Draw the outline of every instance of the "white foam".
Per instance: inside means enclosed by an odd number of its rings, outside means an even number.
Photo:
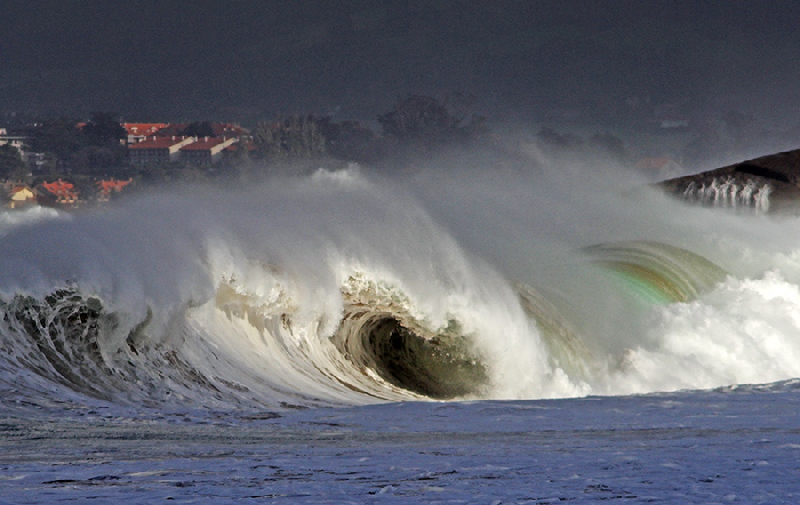
[[[778,381],[800,376],[798,338],[800,327],[800,253],[796,220],[777,221],[757,216],[735,216],[708,209],[692,209],[652,193],[624,194],[608,179],[601,187],[573,187],[574,178],[513,172],[444,174],[426,170],[403,181],[374,178],[351,168],[342,172],[321,170],[311,177],[276,179],[255,187],[224,190],[197,187],[145,196],[108,211],[56,219],[62,214],[39,210],[9,218],[0,247],[0,292],[6,301],[18,293],[42,297],[69,281],[98,298],[120,321],[100,342],[105,356],[130,353],[125,338],[138,324],[149,320],[143,345],[160,350],[170,349],[219,388],[245,401],[321,401],[356,403],[417,397],[382,381],[374,372],[355,370],[330,341],[344,310],[342,287],[355,274],[396,290],[405,299],[403,310],[433,331],[457,320],[488,367],[491,386],[484,394],[494,398],[533,398],[712,387],[735,383]],[[701,254],[731,272],[731,279],[693,302],[646,310],[633,306],[583,266],[576,249],[601,242],[632,239],[664,241]],[[539,288],[557,304],[587,347],[586,372],[579,376],[555,363],[536,326],[523,311],[513,286],[517,281]],[[203,399],[204,392],[180,385],[180,372],[174,372],[160,389],[163,396]],[[129,357],[146,369],[144,353]],[[158,366],[150,365],[148,380],[157,380]],[[217,377],[242,388],[225,389]]]
[[[654,344],[636,348],[627,353],[624,366],[611,380],[610,392],[620,393],[709,388],[727,384],[765,383],[800,376],[800,292],[800,287],[783,279],[778,273],[770,272],[760,279],[739,280],[731,278],[712,292],[691,303],[675,304],[654,311],[649,338]]]

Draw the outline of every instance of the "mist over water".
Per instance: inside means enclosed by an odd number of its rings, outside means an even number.
[[[800,376],[800,254],[797,219],[690,206],[645,187],[643,178],[609,164],[545,162],[536,167],[497,167],[489,159],[477,169],[439,162],[400,177],[373,174],[368,169],[320,170],[310,176],[275,177],[258,184],[231,189],[197,186],[144,195],[103,211],[68,214],[39,209],[3,215],[0,244],[3,355],[0,376],[4,389],[59,396],[65,391],[125,404],[168,405],[321,405],[432,398],[537,398],[632,393],[779,381]]]

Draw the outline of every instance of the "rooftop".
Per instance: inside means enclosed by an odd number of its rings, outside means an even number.
[[[168,123],[123,123],[122,125],[126,130],[129,135],[151,135],[159,130],[168,126]]]
[[[182,147],[181,150],[183,151],[198,150],[205,150],[210,149],[226,141],[226,139],[214,137],[208,137],[210,138],[201,139],[197,141]]]
[[[186,140],[188,137],[153,137],[142,141],[140,143],[129,145],[128,148],[133,150],[148,149],[166,149]]]
[[[214,137],[230,137],[246,135],[249,133],[248,130],[238,125],[231,123],[210,123]],[[190,123],[173,123],[162,128],[155,134],[160,136],[165,135],[181,135],[190,125]]]

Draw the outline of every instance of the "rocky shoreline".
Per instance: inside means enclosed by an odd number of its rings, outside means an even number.
[[[751,208],[756,211],[773,214],[778,213],[800,214],[800,149],[764,156],[696,174],[671,179],[658,183],[659,187],[682,200],[708,206],[738,208]]]

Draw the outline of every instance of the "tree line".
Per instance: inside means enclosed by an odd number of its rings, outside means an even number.
[[[430,96],[410,94],[397,100],[390,110],[376,118],[381,130],[377,133],[357,120],[338,121],[328,116],[294,115],[269,121],[260,121],[252,130],[248,144],[239,146],[235,155],[229,157],[214,169],[218,172],[241,165],[256,165],[264,161],[328,158],[365,163],[378,163],[424,156],[443,146],[476,142],[487,138],[489,131],[484,119],[473,113],[475,98],[456,94],[443,101]],[[37,173],[44,175],[66,174],[90,177],[114,176],[139,177],[146,179],[206,177],[208,170],[187,166],[185,162],[170,162],[163,166],[135,167],[129,165],[125,143],[127,133],[120,123],[119,115],[108,112],[96,112],[84,123],[68,118],[49,118],[40,121],[28,130],[28,152],[42,153],[37,163]],[[28,169],[12,146],[0,146],[0,178],[22,177]],[[198,121],[190,124],[181,134],[200,137],[214,135],[209,121]]]
[[[82,125],[76,120],[65,118],[55,118],[45,119],[28,128],[26,132],[28,139],[27,151],[43,154],[37,161],[37,170],[44,174],[69,172],[84,175],[103,175],[107,170],[122,167],[126,164],[127,152],[121,140],[126,138],[127,133],[115,114],[106,112],[93,113],[91,118]],[[23,178],[30,171],[15,148],[13,154],[7,149],[0,156],[0,178]]]
[[[289,158],[326,156],[349,161],[376,163],[389,159],[426,155],[443,146],[471,143],[487,138],[489,131],[484,118],[473,113],[469,104],[474,104],[474,98],[465,98],[460,95],[442,102],[433,97],[411,94],[395,102],[391,110],[376,118],[382,129],[380,135],[357,121],[334,122],[331,117],[307,116],[294,116],[273,122],[261,121],[252,132],[257,155],[263,158]]]

